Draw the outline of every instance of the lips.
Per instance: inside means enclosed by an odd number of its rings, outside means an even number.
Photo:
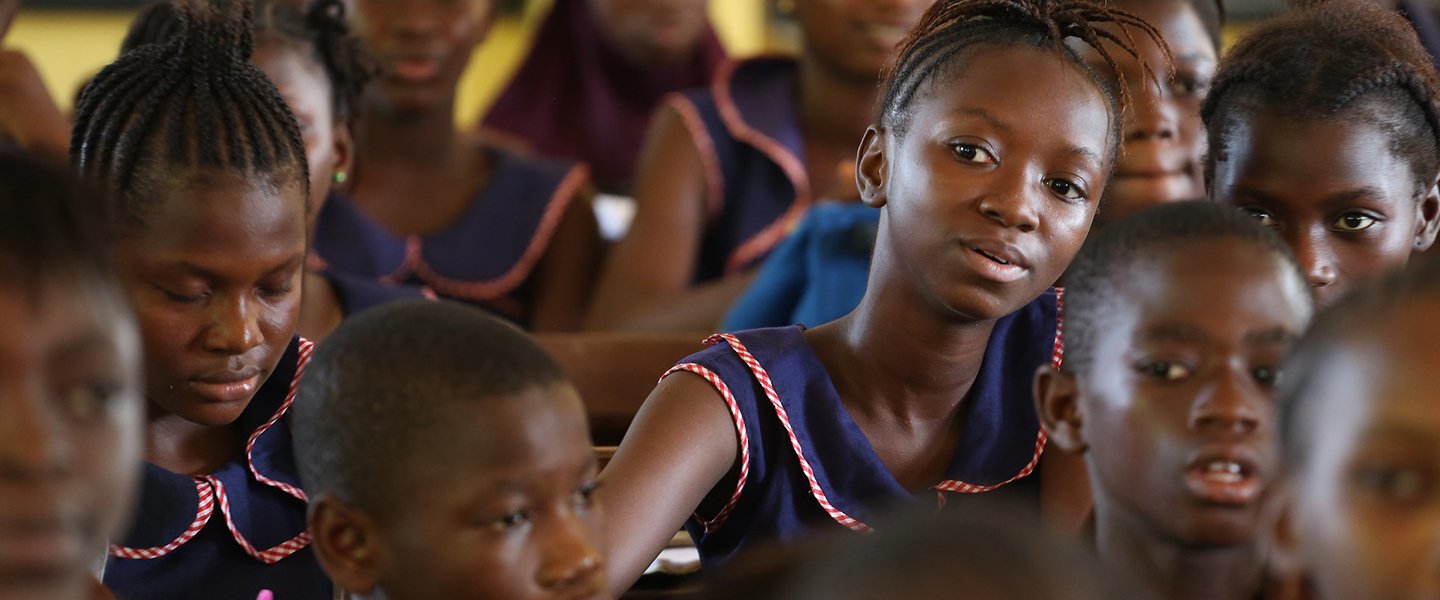
[[[440,74],[441,62],[440,58],[430,55],[408,55],[393,58],[387,62],[387,73],[396,78],[414,83],[424,82],[434,79]]]
[[[961,242],[962,253],[978,274],[986,278],[1002,283],[1014,282],[1024,277],[1029,272],[1029,263],[1024,253],[1014,246],[997,240],[972,239]]]
[[[189,387],[203,397],[213,402],[223,403],[248,401],[258,389],[261,382],[262,371],[255,367],[246,367],[238,369],[230,369],[212,372],[193,379],[186,383]]]
[[[1200,452],[1188,463],[1184,475],[1185,486],[1196,498],[1207,503],[1231,506],[1242,506],[1254,503],[1264,491],[1265,483],[1256,461],[1243,449],[1232,446]]]

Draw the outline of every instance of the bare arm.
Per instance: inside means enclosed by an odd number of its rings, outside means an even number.
[[[549,248],[538,266],[538,289],[531,325],[534,332],[566,332],[579,330],[592,294],[600,261],[601,241],[592,203],[593,194],[588,188],[578,192],[571,200],[555,232]]]
[[[593,330],[711,331],[718,323],[727,308],[748,284],[750,274],[731,277],[713,283],[692,288],[691,283],[705,225],[707,198],[706,172],[698,148],[675,109],[667,106],[657,112],[641,157],[635,189],[637,213],[629,234],[615,247],[605,267],[586,327]]]
[[[736,461],[738,438],[726,405],[714,387],[696,375],[680,372],[664,379],[651,394],[638,413],[618,451],[600,477],[599,502],[603,508],[608,580],[613,597],[618,597],[627,590],[708,495],[727,475]]]

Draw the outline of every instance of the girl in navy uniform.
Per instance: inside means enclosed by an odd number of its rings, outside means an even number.
[[[648,399],[602,478],[599,498],[606,507],[612,591],[623,591],[683,523],[709,567],[766,541],[788,541],[819,530],[870,531],[876,515],[891,505],[952,505],[965,495],[999,490],[1031,505],[1041,501],[1035,471],[1046,442],[1029,395],[1035,368],[1061,359],[1059,294],[1049,289],[1084,240],[1118,151],[1121,98],[1065,44],[1068,38],[1095,41],[1096,23],[1123,23],[1137,35],[1156,35],[1144,22],[1089,1],[949,0],[933,6],[903,43],[886,84],[878,122],[867,131],[857,159],[857,183],[866,202],[883,210],[867,294],[854,313],[808,332],[798,327],[756,330],[711,337],[712,347],[676,365]]]
[[[253,598],[265,588],[282,598],[329,598],[332,587],[314,558],[305,526],[306,496],[298,487],[286,414],[310,351],[310,343],[294,336],[306,250],[307,163],[300,129],[279,92],[249,60],[253,44],[248,3],[187,3],[180,35],[127,52],[95,78],[79,101],[71,153],[81,173],[103,183],[114,199],[106,206],[123,283],[138,314],[146,354],[147,444],[139,512],[132,533],[113,542],[104,580],[120,598]]]
[[[1399,14],[1368,2],[1339,0],[1294,10],[1270,21],[1248,34],[1225,56],[1202,112],[1209,140],[1206,171],[1213,199],[1243,208],[1279,233],[1297,257],[1320,304],[1328,304],[1358,282],[1405,264],[1411,256],[1432,246],[1440,221],[1440,101],[1440,75],[1408,22]]]
[[[455,92],[471,54],[493,23],[496,4],[491,0],[462,0],[447,3],[422,0],[359,0],[353,4],[356,31],[379,61],[382,73],[365,91],[356,130],[356,155],[346,194],[332,198],[320,215],[314,249],[333,271],[364,278],[428,286],[440,295],[479,305],[536,331],[577,329],[591,292],[599,249],[599,235],[592,207],[587,172],[583,166],[530,158],[474,142],[454,129]]]
[[[836,166],[853,161],[854,148],[874,110],[878,74],[896,43],[932,0],[892,2],[798,0],[794,12],[804,38],[800,59],[764,57],[723,64],[710,88],[670,97],[659,110],[638,168],[634,193],[638,208],[632,229],[609,258],[587,326],[601,329],[711,330],[750,281],[749,272],[789,233],[814,200],[855,197],[849,181]]]

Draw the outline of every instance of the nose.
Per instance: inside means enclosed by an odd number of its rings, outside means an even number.
[[[256,303],[242,296],[231,299],[219,299],[211,304],[211,323],[206,332],[204,340],[206,350],[214,352],[235,355],[244,354],[259,345],[264,338],[260,328],[260,317]]]
[[[1031,188],[1036,186],[1022,184],[1013,189],[997,193],[988,193],[981,196],[978,205],[978,209],[984,217],[1004,227],[1017,229],[1026,233],[1034,231],[1038,226],[1038,215],[1036,210]]]
[[[1324,288],[1334,285],[1338,278],[1333,251],[1325,232],[1298,231],[1298,227],[1286,240],[1290,246],[1298,263],[1306,276],[1307,282],[1318,293]]]
[[[5,384],[0,391],[0,480],[19,481],[40,481],[63,468],[66,461],[66,447],[62,439],[63,423],[51,408],[56,404],[48,395],[40,377],[23,375]]]
[[[1255,432],[1260,426],[1263,413],[1261,405],[1265,402],[1262,391],[1251,381],[1247,366],[1227,370],[1225,376],[1204,391],[1192,406],[1189,423],[1192,430],[1207,433],[1219,433],[1244,436]]]
[[[570,513],[551,526],[545,529],[541,540],[542,548],[542,563],[537,576],[537,582],[543,589],[554,590],[582,588],[588,585],[599,591],[604,585],[599,579],[602,573],[603,561],[597,548],[594,529],[584,516]]]
[[[1178,111],[1163,93],[1153,91],[1149,94],[1143,95],[1132,102],[1131,117],[1126,133],[1126,141],[1143,141],[1154,140],[1171,141],[1177,137],[1178,125]]]

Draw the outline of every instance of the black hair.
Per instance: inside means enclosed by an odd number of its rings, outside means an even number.
[[[1358,118],[1376,124],[1391,136],[1391,152],[1410,164],[1418,182],[1417,197],[1434,182],[1428,180],[1440,171],[1440,104],[1436,104],[1440,81],[1431,58],[1408,22],[1397,13],[1363,0],[1330,0],[1293,9],[1262,24],[1247,34],[1224,58],[1200,113],[1207,129],[1209,148],[1205,169],[1207,182],[1212,181],[1217,163],[1229,160],[1229,143],[1244,116],[1254,114],[1276,115],[1299,120]]]
[[[122,54],[87,85],[77,106],[70,158],[82,174],[102,183],[115,203],[111,212],[112,226],[122,230],[141,225],[166,176],[203,170],[223,170],[252,181],[282,189],[297,184],[303,198],[308,195],[308,168],[299,126],[278,90],[250,60],[253,44],[251,5],[247,0],[192,0],[180,6],[181,33],[166,41],[142,45]]]
[[[96,209],[98,192],[81,183],[75,175],[62,167],[31,156],[8,151],[0,151],[0,285],[39,292],[48,278],[62,277],[92,283],[121,297],[102,220]]]
[[[311,55],[325,73],[330,85],[333,113],[337,121],[349,123],[355,119],[364,87],[376,73],[378,67],[360,39],[350,33],[342,0],[313,0],[307,5],[300,4],[298,0],[257,0],[255,10],[255,35],[258,44],[273,42],[297,44]],[[181,15],[171,0],[161,0],[146,7],[133,22],[121,48],[122,52],[144,45],[166,41],[179,34]]]
[[[441,457],[423,456],[426,439],[452,432],[444,426],[453,416],[453,406],[482,404],[532,389],[567,382],[564,372],[527,334],[510,324],[473,307],[449,301],[412,300],[385,304],[346,321],[314,352],[290,413],[301,480],[311,497],[330,492],[346,502],[367,507],[388,506],[397,476],[405,471],[412,460],[445,460]]]
[[[1173,0],[1187,5],[1195,11],[1218,56],[1223,48],[1223,29],[1226,23],[1226,13],[1223,0]],[[1133,0],[1139,3],[1153,2],[1155,0]]]
[[[1281,238],[1241,209],[1205,201],[1188,201],[1161,205],[1120,221],[1099,231],[1088,239],[1065,274],[1065,359],[1062,367],[1069,372],[1081,372],[1093,364],[1095,341],[1117,308],[1117,300],[1126,288],[1134,265],[1153,260],[1190,242],[1222,240],[1248,245],[1260,252],[1282,257],[1290,267],[1298,285],[1305,287],[1305,277],[1293,255]]]
[[[1354,347],[1356,341],[1371,336],[1380,336],[1400,330],[1409,335],[1434,335],[1434,331],[1414,331],[1414,320],[1406,318],[1416,310],[1431,311],[1440,301],[1440,260],[1431,259],[1414,262],[1398,271],[1381,277],[1349,292],[1333,304],[1322,309],[1313,320],[1310,327],[1293,348],[1282,368],[1277,393],[1280,410],[1280,441],[1287,472],[1298,473],[1311,448],[1315,420],[1323,409],[1316,398],[1322,394],[1315,388],[1339,351]]]
[[[1169,55],[1168,47],[1153,27],[1131,14],[1091,0],[941,0],[929,8],[897,48],[895,61],[883,74],[883,92],[878,123],[902,136],[907,132],[913,114],[911,106],[926,84],[940,72],[956,69],[967,52],[982,44],[1011,44],[1054,50],[1057,55],[1085,74],[1098,88],[1112,114],[1110,133],[1111,158],[1118,152],[1121,122],[1118,116],[1128,102],[1129,94],[1125,86],[1117,86],[1095,72],[1065,41],[1073,38],[1093,48],[1113,71],[1118,72],[1115,61],[1103,45],[1104,39],[1113,42],[1123,51],[1139,59],[1130,30],[1137,29],[1154,40]],[[1119,33],[1099,28],[1104,24],[1119,25]]]

